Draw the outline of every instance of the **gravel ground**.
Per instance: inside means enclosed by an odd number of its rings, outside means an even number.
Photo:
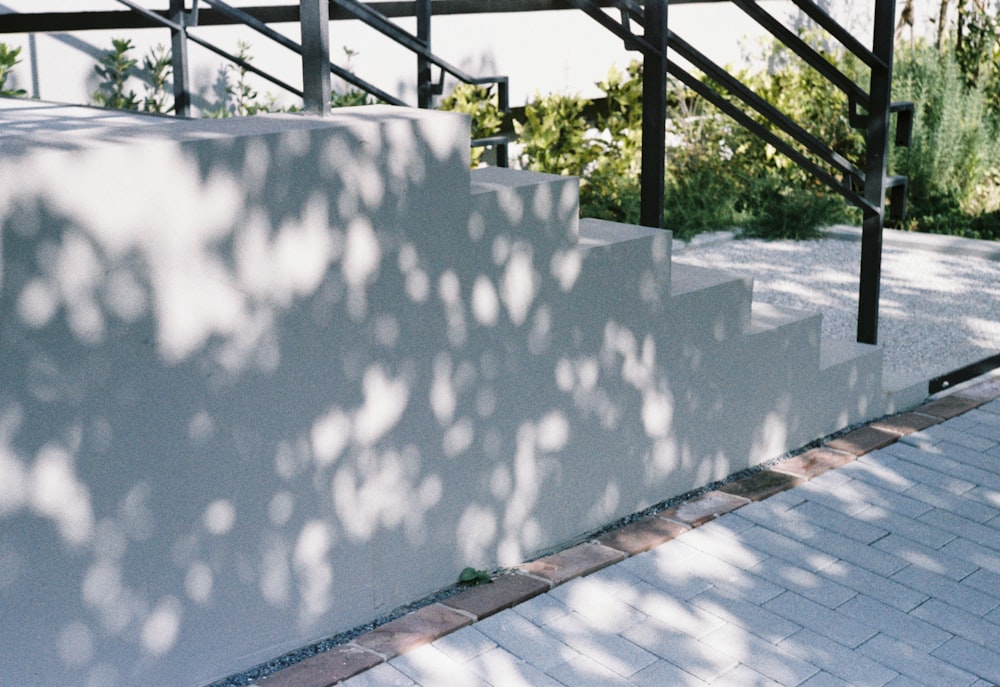
[[[906,245],[907,235],[893,232],[894,242],[883,247],[879,342],[884,347],[887,369],[908,379],[922,377],[928,379],[1000,353],[1000,243],[992,260],[978,256],[948,254]],[[823,313],[823,336],[854,341],[856,330],[860,248],[858,241],[824,238],[806,241],[767,241],[752,239],[739,239],[700,246],[692,245],[675,250],[674,261],[754,276],[754,300]]]

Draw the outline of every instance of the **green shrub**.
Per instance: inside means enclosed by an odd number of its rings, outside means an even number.
[[[21,51],[20,47],[11,49],[4,43],[0,42],[0,96],[15,97],[23,97],[27,93],[22,89],[6,88],[6,82],[13,67],[20,63],[19,55]]]
[[[499,134],[503,124],[503,115],[500,110],[498,100],[493,91],[493,86],[460,83],[446,96],[441,101],[437,109],[463,113],[470,116],[472,139],[486,138]],[[480,165],[484,151],[482,147],[471,149],[471,165],[474,169]]]
[[[990,113],[983,85],[966,83],[952,51],[941,52],[929,45],[918,44],[898,52],[894,83],[894,99],[914,101],[916,108],[912,147],[893,149],[890,162],[892,172],[909,177],[909,219],[904,226],[908,229],[963,234],[970,230],[971,218],[1000,209],[1000,145],[997,141],[997,120]]]
[[[143,65],[149,79],[146,89],[146,94],[143,100],[143,110],[147,112],[160,113],[167,113],[173,111],[173,105],[169,103],[168,80],[172,72],[171,54],[161,44],[151,48],[143,60]]]
[[[242,40],[237,43],[236,57],[243,63],[226,64],[220,72],[216,88],[220,96],[216,107],[206,112],[206,116],[213,118],[225,118],[235,116],[250,116],[275,110],[274,96],[268,94],[262,97],[250,82],[251,71],[246,67],[252,62],[251,45]],[[232,76],[235,72],[235,82]]]
[[[126,83],[134,73],[137,61],[128,54],[134,47],[130,39],[122,39],[114,38],[112,42],[113,49],[103,52],[95,69],[101,80],[98,89],[92,96],[94,104],[103,107],[121,110],[139,110],[139,100],[134,91],[127,88]]]
[[[600,149],[587,134],[590,125],[583,114],[589,102],[578,96],[551,94],[543,97],[537,96],[525,106],[525,122],[515,122],[514,126],[523,148],[520,160],[522,168],[540,172],[584,177],[589,165],[599,157]]]

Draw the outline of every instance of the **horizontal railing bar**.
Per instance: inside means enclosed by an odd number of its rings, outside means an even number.
[[[858,103],[867,109],[869,100],[866,92],[857,84],[827,60],[798,36],[770,14],[761,8],[756,0],[730,0],[776,38],[834,85],[847,95],[855,97]]]
[[[68,31],[154,28],[159,25],[148,17],[139,17],[130,12],[115,10],[35,12],[0,14],[0,33],[46,33]],[[434,16],[548,11],[574,9],[568,0],[433,0],[433,12]],[[298,5],[265,5],[240,8],[246,13],[265,23],[299,22]],[[370,2],[383,15],[390,18],[415,17],[415,1]],[[203,7],[199,12],[198,25],[203,26],[234,25],[239,23],[224,13]],[[345,10],[331,8],[330,20],[348,20],[354,17]],[[672,0],[672,4],[709,4],[727,0]],[[149,10],[153,13],[167,18],[170,13],[166,10]],[[599,0],[598,4],[605,7],[613,7],[613,0]]]
[[[826,12],[810,0],[791,0],[797,6],[818,24],[835,38],[846,48],[871,67],[879,69],[887,69],[888,65],[835,20]]]
[[[780,152],[834,191],[856,206],[873,213],[876,209],[861,195],[815,163],[767,128],[755,120],[723,96],[697,78],[693,76],[676,63],[668,59],[667,64],[668,73],[677,78],[690,88],[756,135],[772,145]]]
[[[864,179],[864,173],[852,163],[829,147],[786,115],[685,41],[671,33],[668,37],[668,45],[711,79],[721,84],[731,93],[781,129],[830,165],[836,167],[842,172],[858,179]]]
[[[477,84],[496,83],[500,77],[474,77],[432,53],[424,43],[411,34],[389,21],[380,12],[357,0],[330,0],[331,11],[335,7],[347,8],[357,18],[408,50],[418,55],[461,81],[471,84]]]
[[[297,54],[302,55],[302,49],[299,44],[271,28],[264,22],[241,10],[231,6],[220,0],[203,0],[217,10],[229,16],[238,22],[245,25]]]
[[[299,97],[304,96],[302,91],[258,68],[249,62],[220,48],[209,42],[193,34],[189,31],[185,31],[187,39],[225,59],[232,62],[277,86]]]

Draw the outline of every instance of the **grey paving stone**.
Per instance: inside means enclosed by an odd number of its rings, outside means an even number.
[[[545,626],[545,631],[580,653],[594,660],[623,677],[628,677],[656,661],[656,656],[627,640],[615,632],[595,629],[592,622],[576,613],[573,613]]]
[[[543,626],[573,611],[570,608],[554,597],[548,594],[542,594],[514,607],[511,611],[520,615],[536,625]]]
[[[911,516],[904,516],[890,510],[873,505],[871,508],[855,516],[876,523],[889,531],[903,536],[932,548],[939,548],[953,539],[957,535],[928,523],[922,522]],[[928,511],[934,507],[928,506]]]
[[[668,593],[679,599],[688,599],[712,586],[712,582],[700,577],[692,576],[688,567],[684,565],[682,557],[674,555],[673,542],[669,545],[631,558],[609,569],[622,569]],[[695,553],[695,549],[678,549],[682,553],[688,552]]]
[[[937,599],[931,599],[913,611],[912,615],[943,629],[952,634],[963,638],[980,645],[1000,655],[1000,626],[974,614],[957,608]]]
[[[964,427],[964,431],[974,435],[988,439],[1000,444],[1000,427],[996,426],[995,415],[991,413],[981,411],[977,409],[967,414],[973,422],[971,425]],[[975,411],[975,415],[971,414]]]
[[[884,685],[896,677],[898,673],[828,638],[806,629],[804,629],[779,643],[780,648],[850,684],[877,687]]]
[[[837,610],[842,614],[876,627],[881,633],[899,640],[913,647],[929,652],[951,638],[951,634],[910,614],[905,613],[864,595],[858,595],[847,602]]]
[[[727,655],[716,651],[710,646],[654,618],[650,618],[644,622],[630,628],[622,635],[627,639],[665,660],[704,681],[710,683],[736,666],[738,662]]]
[[[752,502],[737,511],[725,513],[713,520],[698,527],[700,534],[710,536],[715,532],[719,532],[729,536],[736,537],[743,531],[751,527],[753,523],[749,522],[741,516],[744,509],[752,505],[764,502]]]
[[[856,647],[877,634],[877,630],[866,622],[861,622],[811,601],[792,592],[787,592],[766,603],[765,608],[819,634],[834,640],[850,648]]]
[[[1000,574],[984,569],[979,569],[962,580],[963,585],[972,587],[984,593],[992,598],[997,602],[1000,602]]]
[[[904,445],[894,450],[893,454],[906,461],[946,475],[953,478],[959,478],[975,485],[983,485],[993,487],[1000,487],[1000,475],[984,470],[979,466],[982,462],[983,456],[982,452],[972,451],[944,442],[935,446],[930,450],[920,450]]]
[[[858,463],[862,465],[877,466],[891,473],[899,480],[913,484],[923,484],[942,489],[952,494],[959,495],[974,487],[976,483],[954,477],[906,460],[902,460],[895,456],[886,452],[878,452],[878,454],[870,454],[859,458]]]
[[[856,685],[852,685],[824,671],[821,671],[804,682],[800,687],[856,687]]]
[[[464,665],[494,687],[501,685],[515,687],[566,687],[561,683],[547,675],[531,664],[521,660],[506,650],[497,647],[475,657]]]
[[[771,643],[745,632],[733,625],[726,625],[704,636],[701,641],[724,654],[783,685],[798,685],[820,670],[816,666],[798,658]]]
[[[859,460],[842,467],[837,471],[843,473],[848,477],[864,482],[881,489],[901,493],[920,482],[912,480],[901,474],[895,467],[889,468],[884,466],[881,462],[874,459],[887,455],[877,451],[864,457],[865,461]],[[891,457],[893,462],[898,461],[895,457]]]
[[[577,652],[559,641],[554,637],[543,632],[540,628],[516,613],[499,613],[475,624],[473,628],[487,636],[498,645],[521,659],[534,665],[544,672],[550,667],[578,656]]]
[[[922,603],[928,598],[927,594],[920,592],[889,578],[875,574],[846,562],[840,561],[819,572],[819,576],[829,578],[848,588],[880,601],[904,612],[908,612]]]
[[[831,509],[848,516],[853,516],[867,508],[885,493],[892,493],[861,480],[848,479],[834,488],[806,492],[806,501],[821,504]],[[795,491],[803,491],[805,487],[801,487]]]
[[[677,588],[674,582],[680,579],[690,582],[684,589],[699,587],[695,593],[682,597],[690,598],[707,589],[716,587],[754,603],[761,603],[783,592],[782,587],[751,571],[730,564],[713,556],[697,550],[690,550],[686,555],[669,559],[665,554],[656,571],[657,575],[644,573],[643,578],[664,590]],[[666,585],[657,581],[668,577]],[[762,558],[762,563],[768,559]]]
[[[586,655],[582,655],[578,658],[561,663],[549,669],[547,673],[561,684],[583,687],[625,687],[630,684],[627,680]]]
[[[340,687],[413,687],[418,684],[390,664],[381,664],[340,683]]]
[[[887,683],[886,687],[928,687],[927,683],[919,682],[911,677],[904,675],[900,675],[889,683]]]
[[[983,568],[995,573],[1000,573],[1000,557],[995,549],[985,547],[960,537],[950,542],[941,549],[942,553]]]
[[[995,441],[962,430],[961,422],[957,427],[950,422],[946,422],[912,434],[904,438],[907,443],[912,443],[916,446],[927,445],[936,446],[943,442],[951,443],[978,451],[984,451],[996,445]]]
[[[713,687],[785,687],[780,683],[776,682],[745,665],[741,664],[723,675],[712,683]]]
[[[391,660],[388,664],[420,685],[433,685],[443,687],[491,687],[486,681],[466,666],[452,660],[433,645],[429,644],[414,649]]]
[[[772,557],[760,563],[753,571],[777,584],[802,596],[832,609],[840,605],[855,595],[857,591],[835,582],[829,575],[820,575],[783,560]],[[835,563],[823,570],[827,574],[840,563]]]
[[[781,558],[790,562],[800,564],[811,570],[819,570],[835,561],[837,558],[805,544],[760,526],[756,526],[742,533],[740,540],[742,545],[756,551]],[[759,556],[755,563],[751,563],[751,567],[763,557]]]
[[[796,488],[775,495],[763,501],[750,504],[743,508],[749,508],[750,506],[757,505],[763,506],[774,512],[785,510],[792,508],[806,500],[800,488]],[[733,515],[744,515],[743,510],[733,512]]]
[[[983,504],[989,508],[995,513],[1000,509],[1000,490],[978,486],[964,494],[965,498]],[[996,526],[999,515],[984,521],[977,518],[969,518],[981,522],[986,522],[994,526]]]
[[[934,507],[941,508],[978,522],[986,522],[996,514],[996,508],[979,502],[974,499],[976,492],[975,488],[965,493],[962,499],[955,499],[953,495],[939,489],[926,485],[918,485],[904,493],[905,495]]]
[[[801,541],[815,549],[829,554],[837,559],[851,563],[880,575],[886,576],[890,575],[904,567],[906,563],[890,553],[873,546],[869,546],[822,528],[817,528],[814,535]]]
[[[719,589],[712,589],[694,597],[690,603],[728,622],[736,625],[751,633],[772,643],[776,643],[801,629],[801,626],[767,610],[758,605],[730,595]]]
[[[966,582],[968,576],[961,582],[957,582],[943,575],[937,574],[916,566],[909,566],[893,575],[892,579],[933,598],[943,600],[955,607],[980,616],[984,615],[1000,605],[1000,598],[984,593]]]
[[[997,415],[1000,415],[1000,398],[980,406],[977,410]]]
[[[549,594],[566,605],[591,624],[594,629],[611,632],[619,632],[644,619],[644,616],[628,603],[629,598],[623,598],[622,594],[635,594],[631,589],[624,590],[613,583],[589,577],[575,579],[552,590]]]
[[[664,687],[668,685],[680,687],[705,687],[708,683],[690,674],[665,660],[661,659],[631,677],[629,682],[637,687]]]
[[[975,570],[978,565],[960,557],[955,557],[947,549],[960,540],[956,539],[938,549],[932,549],[899,534],[891,534],[877,542],[873,546],[897,557],[906,562],[939,574],[945,575],[956,580],[960,580]]]
[[[869,544],[888,534],[887,530],[869,520],[856,517],[849,517],[821,504],[813,502],[807,502],[796,508],[793,512],[826,529],[864,544]]]
[[[755,550],[744,543],[748,532],[752,532],[753,528],[740,532],[740,538],[707,534],[701,532],[699,528],[670,543],[669,547],[672,553],[680,554],[686,548],[695,549],[734,566],[744,569],[751,567],[768,555]]]
[[[1000,532],[996,529],[941,509],[934,509],[919,517],[921,522],[926,522],[977,544],[990,548],[1000,553]]]
[[[970,685],[975,681],[976,676],[949,663],[891,637],[880,633],[859,647],[859,651],[873,660],[914,680],[917,684],[929,687],[939,687],[946,685],[953,687],[962,687]]]
[[[700,637],[725,624],[726,621],[710,612],[679,599],[647,583],[642,583],[637,586],[634,598],[630,599],[630,603],[641,613],[660,622],[664,625],[693,638]]]
[[[824,491],[832,489],[851,480],[850,476],[842,472],[843,467],[823,473],[796,488],[804,492]],[[853,464],[853,460],[852,462],[847,465]]]
[[[912,498],[904,494],[880,488],[859,480],[851,481],[831,491],[824,500],[812,499],[829,507],[852,517],[857,517],[871,507],[876,506],[884,508],[908,517],[915,517],[930,509],[931,505]],[[838,508],[838,504],[850,503],[850,510]]]
[[[468,626],[435,641],[433,645],[454,661],[461,663],[466,662],[487,651],[496,648],[497,644],[472,626]]]
[[[961,668],[981,678],[1000,683],[1000,653],[969,641],[960,637],[955,637],[934,651],[933,655]]]

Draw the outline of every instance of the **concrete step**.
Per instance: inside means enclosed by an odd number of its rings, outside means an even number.
[[[671,320],[673,328],[683,328],[683,341],[703,340],[718,343],[741,336],[750,330],[753,279],[717,270],[696,267],[674,263],[671,268]]]
[[[882,350],[876,346],[849,341],[825,339],[821,342],[819,375],[817,379],[817,392],[810,397],[816,412],[832,420],[823,428],[823,433],[829,433],[879,414],[882,409],[873,407],[876,403],[881,404],[883,396],[882,376],[883,362]],[[829,404],[839,404],[835,408]]]
[[[558,247],[575,245],[579,231],[579,180],[572,177],[494,167],[485,167],[473,170],[470,175],[471,211],[469,222],[469,234],[475,241],[477,236],[502,233],[513,239],[522,238],[530,240],[537,255]]]
[[[822,317],[819,313],[765,303],[753,302],[751,312],[751,322],[747,335],[753,347],[772,346],[777,354],[785,359],[785,367],[793,367],[792,361],[797,360],[801,370],[819,370],[820,362]]]

